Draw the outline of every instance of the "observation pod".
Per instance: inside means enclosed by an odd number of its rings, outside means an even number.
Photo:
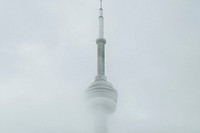
[[[114,112],[116,109],[117,100],[118,96],[117,92],[113,87],[111,83],[103,79],[98,79],[91,83],[91,84],[88,89],[85,90],[86,96],[86,101],[87,101],[89,106],[93,112],[98,112],[99,110],[103,110],[106,114],[110,114]]]

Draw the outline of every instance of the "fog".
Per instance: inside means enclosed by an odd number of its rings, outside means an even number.
[[[98,16],[99,0],[93,0],[0,0],[0,133],[93,133],[93,122],[85,108],[84,95],[84,91],[94,79],[96,75],[96,46],[95,41],[98,35]],[[200,121],[200,51],[200,7],[199,9],[200,1],[196,0],[125,0],[121,1],[111,0],[104,0],[105,36],[107,41],[106,48],[106,74],[108,79],[118,91],[119,98],[116,112],[110,117],[108,123],[109,133],[200,133],[200,127],[199,125]]]

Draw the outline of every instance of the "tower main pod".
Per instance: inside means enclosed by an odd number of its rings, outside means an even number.
[[[117,100],[118,96],[117,92],[113,87],[111,83],[107,81],[107,79],[105,75],[105,47],[106,41],[104,38],[104,21],[102,4],[102,0],[100,0],[99,19],[99,36],[97,40],[96,39],[97,49],[97,75],[94,82],[92,82],[90,86],[85,90],[86,100],[88,104],[91,111],[93,112],[95,120],[95,133],[107,133],[107,118],[109,114],[113,113],[116,109]]]

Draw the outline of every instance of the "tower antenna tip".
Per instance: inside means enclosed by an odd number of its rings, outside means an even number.
[[[100,8],[102,8],[102,0],[100,0]]]

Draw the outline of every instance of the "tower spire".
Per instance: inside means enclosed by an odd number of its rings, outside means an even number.
[[[99,38],[103,38],[104,36],[104,22],[103,11],[102,4],[102,0],[100,0],[100,4],[99,13]]]
[[[102,0],[100,0],[100,8],[102,8]]]
[[[100,0],[99,18],[99,36],[97,40],[96,39],[97,47],[97,74],[96,78],[97,80],[100,79],[105,79],[106,81],[105,70],[105,47],[104,47],[106,43],[106,40],[104,38],[104,19],[103,15],[102,0]]]

